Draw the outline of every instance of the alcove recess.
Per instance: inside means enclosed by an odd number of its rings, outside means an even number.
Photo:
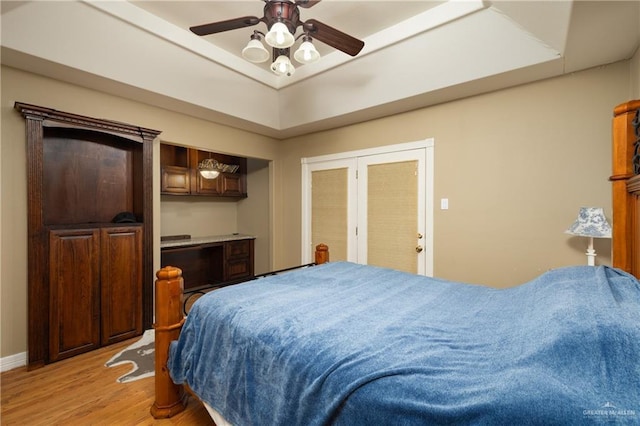
[[[151,327],[153,318],[153,213],[152,172],[153,140],[159,135],[159,131],[108,120],[93,118],[17,102],[13,106],[25,117],[27,146],[28,234],[28,365],[30,369],[136,336]],[[134,222],[112,223],[119,212],[131,212],[136,217]]]

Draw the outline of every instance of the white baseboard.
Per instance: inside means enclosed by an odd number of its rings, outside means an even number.
[[[26,366],[27,362],[27,352],[24,352],[12,355],[6,357],[0,358],[0,372],[8,371],[19,367]]]

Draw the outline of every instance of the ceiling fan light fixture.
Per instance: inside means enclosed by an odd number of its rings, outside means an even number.
[[[310,37],[305,37],[304,40],[294,54],[294,57],[297,62],[304,64],[309,64],[315,62],[320,59],[320,54],[312,43]]]
[[[285,75],[290,76],[294,74],[295,68],[287,56],[281,54],[271,65],[271,70],[276,74],[280,76]]]
[[[242,51],[242,56],[247,60],[254,63],[260,63],[264,62],[269,59],[270,55],[268,51],[264,46],[260,40],[259,36],[252,35],[250,40],[246,46]]]
[[[269,45],[276,48],[285,48],[289,47],[293,45],[295,41],[294,35],[290,32],[288,28],[284,23],[280,22],[275,22],[272,26],[267,34],[266,33],[265,40]]]
[[[260,23],[264,23],[268,30],[266,34],[260,31],[255,30],[248,44],[242,50],[243,58],[254,63],[266,62],[268,58],[273,58],[270,67],[275,74],[291,76],[295,71],[290,59],[292,53],[295,60],[302,64],[309,64],[320,60],[320,54],[312,42],[316,40],[353,57],[359,54],[364,46],[364,42],[338,30],[315,19],[301,20],[299,8],[310,8],[322,0],[261,0],[265,3],[262,17],[254,16],[246,16],[205,24],[193,26],[189,28],[195,35],[204,36],[254,26]],[[290,48],[302,37],[302,42],[294,54]],[[298,26],[302,29],[301,34],[296,37]],[[267,52],[268,47],[272,47],[272,52]]]

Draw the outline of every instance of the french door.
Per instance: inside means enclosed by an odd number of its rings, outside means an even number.
[[[303,159],[303,262],[311,262],[314,246],[321,242],[329,245],[331,261],[343,260],[392,268],[425,275],[432,275],[433,253],[432,213],[433,209],[433,140],[430,140],[334,155]]]

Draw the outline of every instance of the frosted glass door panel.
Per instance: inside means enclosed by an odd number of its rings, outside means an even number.
[[[424,238],[426,225],[425,186],[426,157],[425,150],[419,149],[359,157],[358,159],[358,263],[391,268],[418,274],[425,274],[425,242]]]
[[[417,273],[416,237],[418,229],[418,214],[417,177],[418,161],[407,161],[403,162],[369,165],[367,173],[368,177],[367,186],[368,199],[367,212],[368,219],[367,234],[367,264],[392,268],[409,272]]]
[[[343,168],[327,170],[318,170],[311,173],[312,186],[311,207],[311,222],[312,248],[321,243],[327,244],[330,248],[330,257],[331,261],[348,260],[348,181],[348,168]]]

